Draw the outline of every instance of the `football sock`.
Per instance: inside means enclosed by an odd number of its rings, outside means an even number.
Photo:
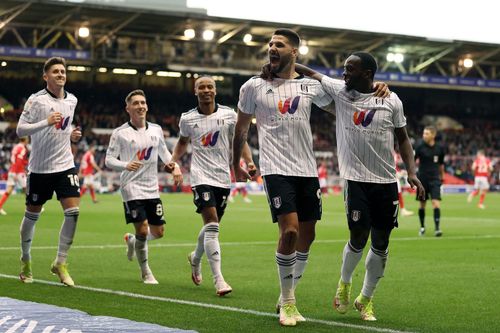
[[[421,227],[424,228],[425,226],[425,209],[423,208],[419,208],[418,213]]]
[[[480,197],[479,204],[483,204],[484,203],[485,195],[487,194],[483,193],[480,195]]]
[[[295,303],[294,286],[294,280],[293,276],[295,268],[296,262],[296,253],[294,253],[287,255],[279,253],[276,253],[276,261],[278,268],[278,273],[280,281],[281,295],[281,300],[282,304]]]
[[[64,220],[60,231],[59,238],[59,242],[56,263],[61,264],[66,262],[68,250],[73,242],[74,237],[76,230],[77,223],[79,214],[79,207],[72,207],[64,210]]]
[[[80,189],[80,196],[83,196],[86,192],[87,188],[88,187],[84,186]]]
[[[361,294],[368,298],[372,297],[378,282],[383,276],[388,256],[388,250],[380,251],[375,249],[371,247],[367,255],[365,263],[366,271],[362,289]]]
[[[297,286],[301,279],[307,265],[309,252],[306,253],[302,252],[296,251],[296,262],[293,275],[294,284],[293,286],[295,290]]]
[[[399,205],[401,209],[404,209],[404,202],[402,194],[402,192],[399,192],[398,195]]]
[[[204,248],[212,273],[214,280],[215,281],[222,278],[221,267],[221,253],[219,241],[219,224],[216,222],[210,222],[205,225],[204,242]]]
[[[135,245],[134,243],[136,256],[142,272],[143,274],[144,275],[150,272],[148,262],[148,254],[147,239],[141,235],[136,234],[135,237]]]
[[[200,230],[197,240],[197,244],[195,248],[193,259],[194,263],[197,264],[199,263],[205,251],[204,248],[204,239],[205,235],[206,225],[204,225]]]
[[[90,188],[89,190],[91,198],[93,201],[96,201],[95,191],[94,188]]]
[[[363,249],[356,249],[351,246],[350,242],[347,242],[344,248],[343,252],[341,272],[341,276],[342,282],[347,283],[352,283],[352,275],[357,265],[361,259],[363,254]]]
[[[440,208],[435,208],[434,211],[434,217],[435,229],[438,230],[440,229]]]
[[[8,198],[10,194],[8,192],[4,192],[4,193],[1,198],[0,201],[0,209],[2,209],[5,202]]]
[[[37,213],[26,211],[24,216],[20,227],[21,243],[22,257],[20,258],[24,261],[28,261],[31,260],[30,252],[35,229],[35,224],[39,217],[41,213]]]

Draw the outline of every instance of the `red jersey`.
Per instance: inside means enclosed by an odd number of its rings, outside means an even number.
[[[92,152],[91,151],[87,151],[83,156],[81,162],[80,169],[83,176],[85,176],[92,175],[94,170],[93,164],[95,163],[94,160],[94,156]]]
[[[9,172],[16,173],[24,173],[27,165],[28,165],[28,156],[27,149],[25,145],[21,143],[17,143],[13,148],[11,152],[11,166],[9,170]]]
[[[400,154],[396,152],[394,152],[393,155],[395,163],[396,172],[397,172],[401,171],[401,167],[404,163],[404,162]]]
[[[474,172],[475,177],[488,177],[491,169],[491,162],[488,158],[484,157],[480,157],[476,158],[473,164]]]
[[[326,179],[327,177],[327,170],[326,166],[320,165],[318,169],[318,178],[321,179]]]

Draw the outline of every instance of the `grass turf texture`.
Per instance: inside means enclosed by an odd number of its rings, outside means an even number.
[[[418,237],[419,222],[416,215],[399,219],[400,227],[393,232],[386,272],[375,293],[374,304],[377,323],[364,323],[353,309],[343,316],[334,312],[331,305],[339,275],[342,250],[348,236],[341,196],[325,197],[323,220],[317,224],[316,241],[313,245],[305,274],[297,289],[297,306],[304,316],[327,321],[356,325],[352,327],[335,327],[315,322],[301,323],[293,330],[315,332],[369,332],[372,327],[419,332],[498,332],[498,313],[496,306],[500,268],[500,195],[490,193],[486,199],[487,210],[479,210],[475,204],[466,204],[466,195],[446,195],[442,204],[442,238],[433,237],[432,208],[427,204],[427,235]],[[224,298],[216,297],[207,261],[203,260],[203,284],[197,288],[192,282],[186,256],[193,248],[202,220],[195,212],[191,195],[172,194],[162,196],[167,220],[165,238],[149,243],[150,265],[160,285],[143,285],[137,262],[128,262],[122,234],[132,231],[133,227],[125,225],[121,200],[118,195],[99,196],[100,203],[92,204],[88,195],[83,198],[74,246],[69,253],[69,270],[77,285],[226,306],[272,313],[279,293],[276,265],[274,257],[278,233],[277,226],[271,223],[269,210],[264,196],[252,196],[253,204],[244,204],[240,196],[227,208],[221,228],[223,274],[235,291]],[[36,280],[58,281],[48,270],[55,256],[59,230],[63,216],[58,201],[51,200],[36,226],[32,255],[35,283],[26,286],[17,280],[0,277],[0,295],[83,310],[94,315],[107,315],[203,332],[283,332],[276,318],[124,296],[36,283]],[[11,196],[4,207],[9,215],[0,217],[0,233],[2,237],[0,248],[0,273],[13,276],[19,275],[19,226],[24,210],[24,196]],[[364,257],[353,276],[353,299],[360,291],[364,274]],[[405,196],[407,208],[416,212],[417,205],[412,196]]]

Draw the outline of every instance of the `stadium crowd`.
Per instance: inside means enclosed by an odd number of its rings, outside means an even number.
[[[477,150],[484,149],[486,154],[496,161],[500,155],[500,128],[498,120],[490,117],[495,111],[483,106],[475,108],[458,106],[451,102],[445,105],[421,105],[415,102],[414,92],[407,88],[401,89],[393,88],[404,101],[406,97],[410,102],[405,104],[409,134],[414,144],[421,140],[422,129],[427,123],[422,122],[423,115],[450,116],[464,127],[460,129],[440,129],[436,141],[446,149],[445,168],[447,173],[471,183],[475,177],[470,169]],[[127,121],[127,114],[124,110],[124,97],[133,87],[130,83],[94,84],[90,87],[88,83],[80,81],[68,83],[68,89],[80,98],[74,122],[83,129],[84,139],[79,145],[75,155],[78,163],[89,143],[95,143],[98,148],[94,157],[99,166],[104,168],[104,157],[109,135],[96,134],[92,128],[112,129]],[[14,107],[0,114],[0,120],[11,124],[0,135],[0,174],[5,179],[9,165],[11,148],[17,141],[15,126],[30,91],[35,91],[41,86],[37,79],[11,79],[0,82],[0,93]],[[181,114],[194,106],[196,102],[190,91],[177,91],[160,86],[146,86],[150,108],[149,120],[161,125],[167,137],[177,138],[179,130],[178,125]],[[318,159],[325,160],[329,175],[338,175],[339,171],[336,155],[335,117],[328,113],[320,112],[315,105],[311,120],[315,152],[329,152],[328,159],[318,155]],[[236,107],[238,95],[219,94],[217,97],[220,104]],[[249,143],[252,148],[258,149],[257,129],[252,125],[249,135]],[[491,181],[491,185],[500,185],[500,163],[495,163]],[[183,171],[189,171],[190,154],[181,159]]]

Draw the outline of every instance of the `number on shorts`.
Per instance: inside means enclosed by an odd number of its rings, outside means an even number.
[[[156,212],[157,216],[163,216],[163,208],[161,203],[158,203],[156,207]]]
[[[69,178],[69,179],[71,186],[75,186],[79,187],[80,183],[79,185],[79,180],[78,175],[74,174],[70,174],[66,176]]]

